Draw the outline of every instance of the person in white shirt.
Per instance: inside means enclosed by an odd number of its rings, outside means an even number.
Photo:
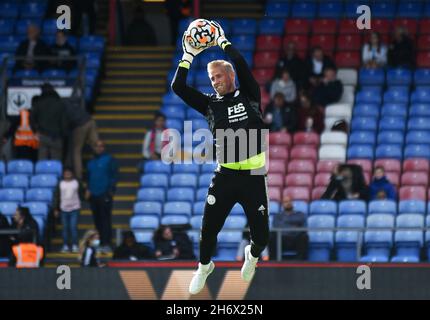
[[[364,67],[369,68],[377,68],[384,67],[387,62],[387,47],[381,41],[379,33],[373,32],[370,36],[370,41],[363,46],[362,55],[362,60]]]
[[[84,192],[82,184],[75,178],[72,169],[66,167],[63,172],[63,177],[58,186],[56,194],[56,200],[54,213],[56,217],[59,217],[61,212],[61,219],[63,227],[62,233],[63,239],[63,246],[61,252],[65,253],[70,251],[69,242],[69,233],[70,231],[72,245],[71,250],[74,254],[79,252],[78,244],[77,223],[81,207],[81,198],[83,198]]]
[[[290,77],[290,75],[288,71],[287,70],[283,70],[280,78],[275,79],[272,83],[271,87],[270,96],[273,101],[274,98],[276,93],[282,93],[287,103],[294,103],[296,99],[296,86],[294,82]]]

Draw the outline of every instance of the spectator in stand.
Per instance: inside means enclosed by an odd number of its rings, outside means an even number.
[[[11,253],[11,243],[10,236],[8,235],[0,235],[0,257],[9,257]],[[10,229],[10,225],[7,218],[1,213],[0,214],[0,230],[6,230]]]
[[[18,229],[21,233],[17,236],[12,236],[11,239],[13,243],[17,243],[21,241],[21,236],[24,232],[28,231],[32,233],[33,237],[36,239],[36,243],[39,243],[39,228],[37,223],[34,219],[30,213],[29,209],[26,207],[18,207],[13,218],[11,228],[14,229]]]
[[[100,240],[98,231],[93,230],[88,230],[84,235],[80,243],[79,249],[80,255],[81,267],[100,267],[102,266],[99,261],[97,257],[97,252],[100,245]]]
[[[387,50],[386,46],[382,43],[379,32],[372,32],[370,36],[370,41],[366,43],[363,47],[362,54],[362,62],[364,67],[369,68],[380,68],[385,66],[387,62]]]
[[[297,131],[315,132],[321,134],[324,129],[324,110],[320,107],[312,104],[311,100],[308,94],[302,92],[299,96],[299,103],[297,111],[298,117]]]
[[[24,230],[20,235],[19,243],[15,244],[12,248],[12,253],[10,257],[9,266],[19,268],[36,268],[43,264],[44,253],[44,249],[40,246],[34,243],[33,233],[29,230]]]
[[[323,71],[329,67],[336,68],[336,67],[332,59],[328,56],[324,54],[321,47],[317,46],[312,49],[310,56],[306,59],[304,67],[305,79],[304,87],[310,89],[308,88],[313,88],[317,86],[323,77]]]
[[[244,248],[248,245],[249,245],[251,240],[250,237],[250,233],[249,224],[247,223],[244,229],[242,237],[243,237],[238,247],[236,258],[237,261],[243,261],[244,257]],[[261,255],[261,259],[264,261],[268,261],[269,259],[269,251],[268,246],[262,251]]]
[[[132,21],[127,29],[126,36],[126,40],[125,41],[127,45],[137,46],[141,46],[156,45],[157,41],[153,27],[149,24],[145,17],[144,9],[142,4],[136,8],[134,17]]]
[[[329,104],[338,102],[341,98],[343,93],[343,85],[341,81],[336,78],[336,69],[330,66],[324,70],[324,77],[314,90],[312,99],[315,104],[319,106],[325,107]]]
[[[282,71],[286,70],[290,73],[292,80],[296,83],[299,88],[303,85],[303,74],[304,62],[298,55],[296,50],[296,46],[294,42],[289,42],[285,47],[281,59],[277,62],[276,69],[276,77],[281,77]]]
[[[170,26],[170,37],[172,45],[176,45],[176,41],[178,34],[179,23],[181,19],[191,16],[191,4],[189,0],[166,0],[165,3],[167,14],[169,18]]]
[[[290,197],[286,196],[283,200],[281,213],[274,215],[272,227],[285,229],[306,227],[306,215],[302,212],[294,210],[294,205]],[[286,231],[282,233],[282,251],[292,250],[297,252],[296,257],[299,260],[307,260],[307,255],[308,243],[309,239],[306,231]],[[276,250],[277,246],[276,239],[276,233],[272,233],[271,238],[271,256],[276,258]]]
[[[177,232],[174,234],[169,226],[162,225],[155,231],[153,239],[155,248],[155,257],[160,260],[173,259],[194,259],[194,256],[192,243],[188,236],[183,232]]]
[[[65,109],[65,105],[58,94],[52,86],[46,82],[41,89],[42,93],[33,104],[31,116],[30,117],[31,127],[39,138],[39,146],[38,159],[41,160],[50,159],[62,161],[63,144],[63,140],[67,133],[67,119]]]
[[[95,157],[87,163],[87,188],[85,198],[90,201],[94,222],[100,236],[101,244],[101,252],[108,253],[112,251],[110,247],[112,236],[112,204],[113,198],[116,188],[118,169],[118,165],[116,160],[112,156],[105,152],[105,144],[101,141],[97,141],[95,148]]]
[[[321,197],[323,199],[328,199],[337,201],[346,200],[352,200],[359,199],[367,201],[368,199],[368,189],[366,185],[363,173],[361,166],[350,164],[343,164],[335,167],[328,186],[326,190]]]
[[[53,68],[63,69],[68,72],[76,66],[76,61],[70,60],[63,60],[63,58],[68,58],[72,57],[76,55],[76,51],[70,44],[67,39],[66,33],[62,30],[58,30],[56,34],[56,40],[55,44],[51,47],[52,54],[58,58],[53,64]]]
[[[71,168],[65,168],[63,172],[63,179],[59,184],[56,191],[56,199],[54,207],[54,214],[57,219],[61,215],[61,219],[63,228],[62,232],[63,240],[63,246],[61,252],[68,252],[79,253],[78,242],[78,229],[77,224],[81,206],[81,200],[84,196],[84,187],[74,176]],[[70,232],[72,246],[70,250],[69,243],[69,234]]]
[[[78,35],[82,35],[86,36],[94,34],[96,30],[97,15],[96,14],[97,11],[96,6],[96,0],[74,0],[73,3],[74,12],[75,14],[73,15],[75,32]]]
[[[413,68],[415,65],[415,58],[414,45],[413,41],[409,36],[407,31],[404,27],[399,26],[395,30],[393,37],[393,40],[389,47],[388,52],[388,66],[395,68],[400,67]]]
[[[157,112],[154,117],[154,123],[152,129],[146,133],[143,143],[143,156],[145,160],[161,160],[161,153],[163,146],[167,145],[168,141],[162,141],[163,133],[166,128],[166,118],[164,114],[160,112]]]
[[[390,183],[390,181],[386,178],[385,174],[385,170],[383,166],[377,166],[374,171],[373,179],[369,186],[370,200],[374,200],[383,197],[382,191],[385,195],[385,198],[391,200],[396,200],[397,198],[396,189],[394,185]]]
[[[273,99],[276,93],[282,93],[286,102],[290,104],[294,103],[296,99],[296,92],[297,94],[296,86],[294,82],[290,77],[290,75],[288,71],[287,70],[283,70],[280,78],[277,78],[272,82],[271,87],[270,94],[270,98]]]
[[[264,119],[265,124],[266,124],[271,132],[275,132],[279,131],[291,133],[295,131],[297,122],[297,117],[296,110],[295,106],[286,103],[283,94],[278,92],[274,96],[274,98],[265,109],[264,114],[265,114]]]
[[[25,60],[17,60],[15,65],[15,69],[35,69],[40,72],[47,68],[48,63],[44,60],[37,60],[33,59],[43,56],[49,56],[51,52],[48,45],[44,41],[40,39],[40,28],[36,25],[29,25],[27,31],[27,39],[21,42],[16,51],[15,56],[25,57]]]
[[[115,249],[113,256],[113,260],[129,260],[133,261],[145,259],[152,259],[154,256],[150,248],[142,244],[137,243],[134,233],[131,231],[123,231],[123,240],[121,245]]]

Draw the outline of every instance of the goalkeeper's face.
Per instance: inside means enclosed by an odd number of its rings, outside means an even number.
[[[208,70],[211,83],[214,89],[218,94],[222,96],[231,92],[235,91],[235,73],[226,69],[225,67],[221,66],[213,66]]]

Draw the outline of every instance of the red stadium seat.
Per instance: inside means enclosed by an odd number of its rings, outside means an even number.
[[[363,171],[363,173],[365,180],[366,184],[369,185],[371,181],[372,177],[372,176],[371,172],[367,171]]]
[[[282,201],[281,192],[281,188],[277,187],[273,187],[269,188],[269,199],[273,201],[277,201],[280,202]]]
[[[422,186],[427,187],[428,183],[428,172],[424,171],[410,171],[402,174],[401,181],[402,186]]]
[[[290,146],[291,144],[291,136],[289,133],[285,132],[273,132],[269,133],[269,141],[270,145],[277,145]]]
[[[317,160],[317,149],[312,146],[301,145],[297,145],[292,148],[290,153],[291,159],[310,159],[314,161],[315,163]]]
[[[283,146],[269,146],[269,153],[270,159],[283,159],[284,161],[288,159],[288,151],[287,147]]]
[[[405,186],[400,188],[399,195],[400,200],[421,200],[426,201],[426,188],[422,186]]]
[[[298,132],[294,134],[293,139],[293,144],[296,145],[308,145],[319,146],[320,141],[320,137],[317,133],[311,132]]]
[[[286,23],[285,24],[285,34],[303,34],[307,35],[309,33],[310,29],[310,24],[309,20],[305,19],[287,19]]]
[[[371,30],[369,31],[373,32],[375,31],[381,34],[388,34],[392,32],[392,24],[391,20],[387,19],[375,19],[373,18],[371,22]]]
[[[307,187],[312,188],[313,184],[312,174],[308,173],[289,173],[285,178],[285,185],[289,187],[292,186],[303,186]]]
[[[404,160],[403,165],[403,170],[404,172],[413,171],[423,171],[428,172],[430,169],[430,165],[428,160],[424,158],[412,158]]]
[[[349,164],[354,164],[358,165],[362,167],[363,171],[370,172],[372,172],[372,161],[367,159],[351,159],[346,162]]]
[[[398,18],[393,21],[393,29],[394,29],[399,26],[401,26],[407,29],[408,33],[411,37],[415,37],[416,34],[418,29],[418,22],[416,19],[404,18]]]
[[[292,200],[300,200],[307,201],[307,203],[310,199],[310,189],[306,187],[288,187],[283,190],[283,194],[282,195],[284,199],[287,196],[291,197]]]
[[[386,33],[384,34],[380,34],[381,42],[387,44],[391,42],[390,34]],[[363,43],[368,43],[370,41],[371,31],[366,33],[365,33],[363,41],[365,42]]]
[[[362,36],[358,34],[346,34],[342,35],[339,35],[337,39],[337,50],[349,51],[360,50],[361,50],[362,46]]]
[[[306,51],[308,48],[308,36],[306,35],[298,35],[294,34],[292,35],[286,35],[283,39],[283,48],[286,48],[287,44],[291,42],[295,43],[297,51]]]
[[[313,35],[310,40],[310,44],[312,47],[319,46],[326,52],[331,52],[334,50],[335,44],[335,36],[331,35]]]
[[[359,68],[361,65],[361,57],[360,52],[352,52],[349,51],[345,52],[338,52],[335,57],[335,62],[338,68]]]
[[[360,30],[357,29],[356,20],[354,19],[341,19],[339,23],[339,28],[338,30],[339,34],[355,34],[359,33]]]
[[[322,196],[326,190],[326,187],[324,187],[320,186],[322,187],[317,187],[313,188],[312,193],[312,201],[321,199]]]
[[[284,160],[270,160],[269,163],[269,173],[279,173],[285,175],[287,171],[286,169],[286,165]]]
[[[283,188],[284,186],[284,175],[277,173],[269,173],[268,176],[268,184],[269,188],[274,187],[278,187]]]
[[[259,84],[260,85],[264,85],[268,82],[271,81],[274,76],[275,70],[274,68],[260,68],[256,69],[253,69],[252,72],[256,80]]]
[[[263,111],[264,113],[264,110],[270,102],[270,94],[268,93],[264,87],[260,87],[261,97],[261,102]]]
[[[422,68],[430,68],[430,51],[425,51],[423,52],[419,52],[417,56],[417,67]]]
[[[399,172],[389,171],[384,173],[386,174],[385,175],[388,180],[398,188],[400,181]]]
[[[267,51],[261,52],[262,51],[258,52],[254,55],[254,64],[255,68],[274,68],[276,65],[279,59],[279,53],[274,51]]]
[[[291,160],[288,164],[288,173],[309,173],[314,174],[315,172],[315,165],[313,161],[311,160],[307,160],[299,159],[301,160],[295,159],[297,160]]]
[[[418,50],[430,50],[430,34],[425,34],[427,35],[423,35],[419,36],[418,40],[417,45]]]
[[[420,20],[419,29],[419,33],[422,34],[429,34],[430,32],[430,19],[426,18],[428,19],[422,19]]]
[[[374,163],[374,167],[380,166],[384,167],[385,171],[395,172],[400,173],[401,169],[401,164],[399,160],[395,159],[376,159]]]
[[[256,48],[257,51],[270,51],[268,50],[278,51],[281,49],[282,43],[282,39],[280,36],[272,35],[261,35],[257,37]]]
[[[321,172],[317,174],[314,179],[314,186],[317,187],[325,187],[329,184],[331,176],[331,173],[325,172]]]
[[[337,21],[334,19],[317,19],[312,22],[312,33],[315,34],[332,34],[332,35],[336,34],[337,30]]]
[[[333,171],[334,167],[340,163],[340,161],[332,160],[319,160],[317,164],[317,172],[320,173],[326,173],[324,172],[330,173]]]

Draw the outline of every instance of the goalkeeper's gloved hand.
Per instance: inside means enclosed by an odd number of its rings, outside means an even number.
[[[197,49],[191,46],[187,40],[185,39],[188,35],[187,31],[185,31],[182,38],[183,55],[181,60],[181,64],[182,62],[186,62],[189,64],[188,69],[194,58],[195,57],[200,53],[206,49],[207,48],[201,48]]]
[[[218,46],[224,50],[225,46],[229,44],[232,44],[226,39],[225,34],[225,33],[221,26],[218,22],[212,20],[210,21],[211,25],[215,28],[215,39]]]

